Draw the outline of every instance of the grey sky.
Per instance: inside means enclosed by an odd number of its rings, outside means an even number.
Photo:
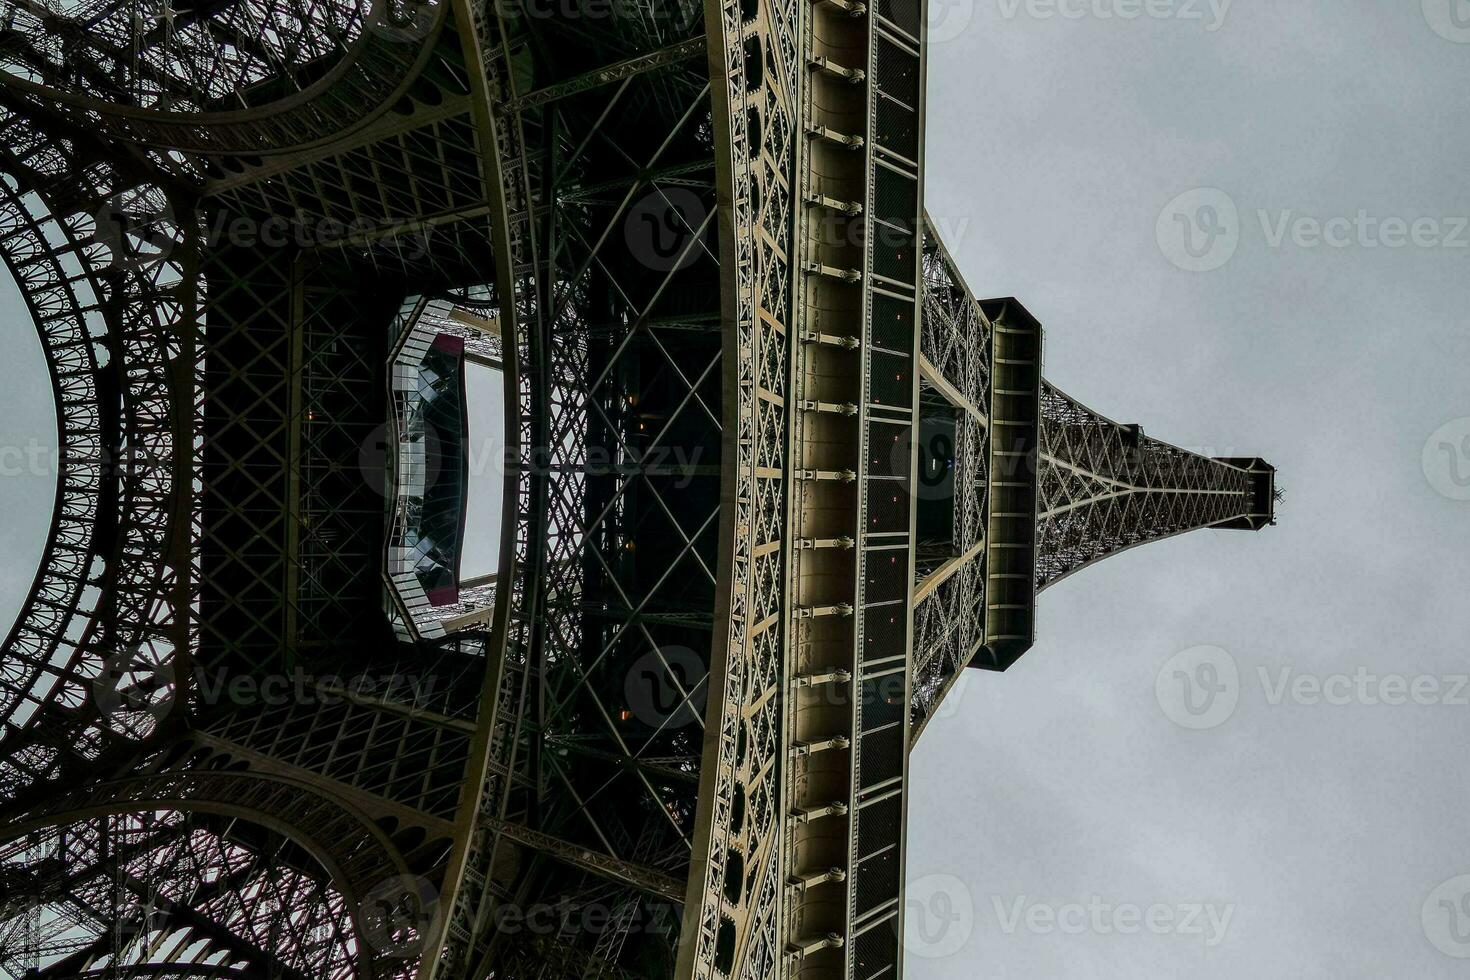
[[[1469,625],[1470,505],[1437,494],[1420,465],[1427,438],[1446,421],[1470,415],[1469,247],[1386,247],[1398,237],[1369,223],[1360,246],[1356,219],[1470,216],[1466,168],[1470,47],[1435,34],[1416,1],[1235,2],[1215,32],[1207,3],[1194,4],[1205,18],[1098,19],[1090,0],[1081,19],[1039,18],[1007,0],[936,0],[935,22],[951,37],[930,47],[926,201],[977,294],[1018,296],[1047,327],[1047,377],[1108,416],[1208,454],[1260,455],[1277,466],[1286,492],[1278,526],[1259,533],[1203,532],[1133,550],[1077,575],[1041,596],[1038,645],[1005,675],[973,675],[960,701],[928,729],[913,759],[909,855],[911,918],[954,876],[972,901],[973,919],[905,960],[912,980],[1031,978],[1464,977],[1467,965],[1430,945],[1420,914],[1436,885],[1470,871],[1465,815],[1470,773],[1470,705],[1305,704],[1268,701],[1285,667],[1295,674],[1463,675]],[[1239,666],[1239,706],[1221,726],[1196,732],[1171,723],[1155,694],[1155,674],[1173,655],[1203,643],[1225,648]],[[1199,187],[1222,189],[1239,209],[1237,252],[1214,272],[1181,272],[1160,250],[1156,219],[1176,196]],[[1109,904],[1235,906],[1224,936],[1109,932],[1092,927],[1092,897]],[[1294,245],[1291,224],[1300,216],[1353,219],[1349,247]],[[1022,899],[1068,917],[1069,931],[1047,930],[1045,909],[1006,932]],[[1262,208],[1272,235],[1292,210],[1279,248],[1261,226]]]
[[[469,464],[470,468],[469,500],[461,565],[462,579],[495,572],[499,558],[499,547],[502,482],[504,463],[504,413],[502,376],[499,372],[471,364],[467,366],[466,383],[470,432]]]
[[[0,534],[0,552],[6,556],[0,567],[0,637],[7,634],[37,571],[54,508],[56,489],[56,445],[55,404],[44,360],[34,326],[9,273],[0,267],[0,400]]]
[[[1079,19],[1044,15],[1056,6],[1021,0],[936,0],[938,40],[930,48],[927,203],[976,293],[1018,296],[1048,327],[1047,376],[1106,415],[1207,454],[1259,455],[1278,466],[1287,493],[1279,525],[1259,534],[1200,532],[1114,557],[1043,595],[1037,647],[1006,675],[975,675],[927,732],[914,758],[909,853],[911,900],[926,902],[954,876],[974,913],[906,961],[912,980],[1032,978],[1462,977],[1466,966],[1432,946],[1420,914],[1437,885],[1470,869],[1465,819],[1470,705],[1271,704],[1258,670],[1325,676],[1357,670],[1443,678],[1468,671],[1470,505],[1439,494],[1420,466],[1426,439],[1445,422],[1470,416],[1469,247],[1379,247],[1270,244],[1281,217],[1434,219],[1442,236],[1470,209],[1466,172],[1470,46],[1437,36],[1415,0],[1238,0],[1219,19],[1205,0],[1153,0],[1150,9],[1180,16],[1101,19],[1094,11],[1128,9],[1128,0],[1061,0]],[[28,472],[29,446],[54,446],[53,407],[33,331],[10,282],[0,276],[0,445],[8,454],[0,485],[0,625],[7,625],[33,575],[53,499],[54,476]],[[1171,723],[1154,692],[1157,672],[1174,654],[1205,643],[1226,649],[1240,669],[1239,707],[1218,727],[1195,731]],[[1205,935],[1069,933],[1027,927],[1029,905],[1058,912],[1095,899],[1110,906],[1209,904],[1232,912],[1220,943]],[[1214,272],[1183,272],[1167,258],[1155,232],[1164,207],[1196,187],[1223,190],[1240,214],[1237,252]],[[494,541],[489,505],[476,504],[466,572],[489,567],[475,541]],[[477,428],[493,413],[489,385],[473,396]]]

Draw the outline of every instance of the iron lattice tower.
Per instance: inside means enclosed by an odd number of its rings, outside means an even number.
[[[0,677],[0,974],[33,977],[859,977],[898,976],[908,751],[963,668],[1005,669],[1031,644],[1038,591],[1117,550],[1195,528],[1259,528],[1273,519],[1273,469],[1257,459],[1205,459],[1097,415],[1041,379],[1042,328],[1016,300],[976,301],[923,213],[924,48],[917,0],[580,0],[557,6],[451,0],[0,1],[0,248],[34,318],[55,388],[62,467],[44,562],[5,647]],[[468,463],[463,370],[476,362],[504,373],[508,448],[499,572],[486,580],[457,577]]]

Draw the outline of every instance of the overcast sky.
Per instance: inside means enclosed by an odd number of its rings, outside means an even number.
[[[6,635],[36,575],[54,510],[56,490],[56,450],[55,399],[35,329],[11,275],[0,266],[0,512],[5,516],[0,522],[0,589],[0,636]]]
[[[1219,22],[1206,3],[1159,3],[1132,21],[1096,15],[1129,9],[1128,0],[1063,0],[1061,7],[986,0],[938,0],[930,55],[926,200],[976,293],[1017,296],[1047,327],[1047,377],[1109,417],[1212,455],[1259,455],[1276,465],[1287,494],[1277,526],[1259,533],[1200,532],[1113,557],[1042,594],[1036,647],[1005,675],[973,674],[960,700],[927,730],[912,763],[909,856],[911,947],[905,963],[911,980],[1075,978],[1442,978],[1467,976],[1470,902],[1456,923],[1447,916],[1470,887],[1450,879],[1470,873],[1470,708],[1454,677],[1470,671],[1470,502],[1470,421],[1470,315],[1469,48],[1470,34],[1470,7],[1373,0],[1238,0]],[[1198,730],[1174,724],[1176,669],[1195,679],[1200,658],[1239,677]],[[1419,680],[1422,705],[1369,703],[1403,698],[1388,674]],[[1341,704],[1310,703],[1316,680]],[[1193,224],[1192,257],[1176,213]]]
[[[467,579],[495,572],[498,567],[504,467],[504,412],[502,376],[499,372],[472,364],[466,364],[466,385],[470,430],[469,453],[469,505],[466,515],[465,539],[461,559],[461,579]]]
[[[1151,0],[938,0],[929,76],[928,205],[970,285],[982,296],[1016,295],[1046,324],[1048,378],[1110,417],[1211,455],[1260,455],[1276,465],[1287,493],[1278,526],[1260,533],[1202,532],[1135,550],[1076,576],[1042,596],[1036,647],[1005,675],[976,674],[928,729],[912,763],[908,974],[912,979],[1465,977],[1470,946],[1470,901],[1454,919],[1469,876],[1470,691],[1459,690],[1470,626],[1470,485],[1470,299],[1467,165],[1470,3],[1452,20],[1448,0],[1364,0]],[[33,332],[9,282],[0,277],[0,450],[1,627],[8,622],[33,576],[54,495],[53,477],[26,460],[54,443],[53,408]],[[493,540],[492,514],[476,505],[473,540]],[[466,552],[467,575],[488,562],[473,542]]]

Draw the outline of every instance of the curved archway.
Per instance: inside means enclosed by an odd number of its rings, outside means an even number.
[[[45,19],[20,4],[5,4],[12,44],[0,67],[0,82],[29,104],[60,111],[81,128],[177,153],[267,153],[306,146],[340,134],[390,106],[426,63],[435,45],[428,43],[444,25],[447,5],[433,0],[276,0],[268,5],[237,3],[200,5],[184,10],[139,11],[132,3],[67,10]]]
[[[0,718],[6,722],[6,750],[0,766],[0,799],[55,777],[67,764],[96,759],[117,738],[135,742],[155,729],[159,710],[105,710],[98,700],[132,682],[133,669],[165,670],[188,640],[187,600],[180,594],[187,554],[171,547],[188,528],[176,518],[190,506],[187,451],[181,455],[174,404],[189,398],[192,340],[187,325],[193,314],[179,257],[171,254],[182,234],[161,189],[132,182],[115,168],[84,160],[75,145],[43,136],[5,112],[0,119],[0,251],[34,323],[55,398],[59,473],[46,544],[30,592],[4,643],[0,680]],[[108,226],[120,189],[140,221]],[[101,692],[98,681],[110,677],[119,683]]]
[[[350,806],[293,780],[243,771],[195,768],[163,771],[54,796],[53,803],[0,833],[0,940],[11,931],[27,940],[9,945],[14,950],[78,955],[77,963],[54,962],[70,977],[109,955],[126,977],[176,956],[215,968],[236,961],[272,975],[298,980],[408,977],[437,908],[437,891],[412,874],[384,831]],[[268,931],[286,921],[301,933],[288,942]],[[53,941],[36,943],[37,928],[54,931]]]

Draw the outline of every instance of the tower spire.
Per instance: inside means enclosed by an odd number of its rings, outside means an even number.
[[[925,37],[916,0],[648,0],[538,12],[457,0],[380,4],[222,1],[178,11],[160,32],[116,2],[45,15],[11,4],[0,81],[0,251],[25,297],[48,361],[65,461],[45,558],[0,664],[0,973],[92,978],[260,975],[336,980],[482,980],[486,977],[891,980],[901,975],[908,752],[965,667],[1006,668],[1031,645],[1041,589],[1121,549],[1197,527],[1258,528],[1271,522],[1274,471],[1259,459],[1204,459],[1089,411],[1042,379],[1043,327],[1015,300],[977,301],[923,213]],[[502,372],[506,453],[479,491],[467,364]],[[466,509],[491,499],[504,518],[495,575],[461,577]]]

